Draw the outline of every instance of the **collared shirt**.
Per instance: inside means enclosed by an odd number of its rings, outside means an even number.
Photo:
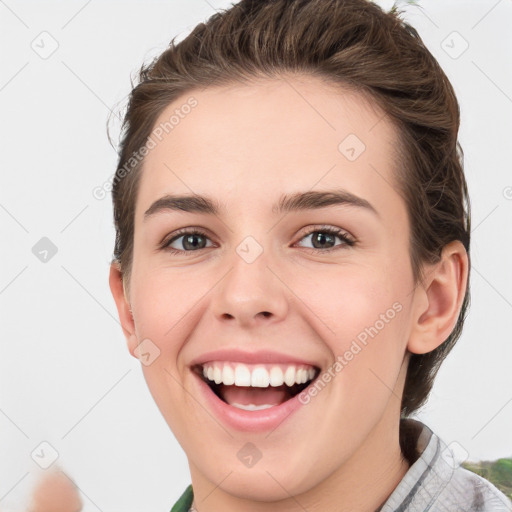
[[[512,512],[512,502],[489,481],[460,466],[456,454],[457,450],[455,445],[448,446],[424,424],[416,420],[402,418],[400,427],[410,435],[416,454],[407,472],[383,505],[375,512]],[[170,512],[188,512],[192,511],[193,493],[192,487],[190,484]]]

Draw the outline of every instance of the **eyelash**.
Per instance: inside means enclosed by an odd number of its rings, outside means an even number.
[[[343,242],[343,244],[330,248],[325,249],[309,248],[303,248],[309,251],[315,253],[319,252],[326,253],[346,247],[352,247],[356,242],[347,236],[346,232],[338,228],[327,226],[319,228],[317,227],[304,234],[300,239],[301,240],[314,233],[325,233],[339,237]],[[185,235],[198,235],[209,239],[208,235],[203,231],[197,228],[184,228],[176,232],[170,240],[162,242],[160,248],[174,255],[179,255],[189,253],[194,253],[206,248],[189,251],[173,249],[169,247],[173,242]]]

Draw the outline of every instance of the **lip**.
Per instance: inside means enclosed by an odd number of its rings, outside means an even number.
[[[257,411],[250,411],[239,409],[228,404],[217,396],[199,374],[191,370],[208,407],[221,422],[237,430],[247,432],[257,432],[273,430],[283,423],[304,405],[299,400],[300,393],[279,405],[269,408]]]
[[[253,352],[249,352],[234,348],[232,349],[220,349],[203,354],[190,362],[189,366],[201,365],[213,361],[218,361],[235,362],[251,364],[270,364],[274,363],[279,364],[286,364],[307,365],[319,368],[322,366],[318,363],[299,358],[290,355],[268,350],[261,350]]]

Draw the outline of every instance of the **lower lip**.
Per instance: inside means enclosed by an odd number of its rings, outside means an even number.
[[[205,398],[206,402],[220,420],[231,427],[241,431],[254,432],[258,432],[276,429],[281,424],[288,418],[289,418],[304,405],[299,400],[300,393],[279,405],[274,406],[266,409],[254,411],[248,411],[231,406],[218,397],[197,373],[192,372],[199,383],[199,387]]]

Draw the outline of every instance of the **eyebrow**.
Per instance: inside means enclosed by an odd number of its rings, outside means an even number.
[[[342,189],[335,190],[299,192],[282,196],[272,208],[272,212],[276,215],[289,212],[319,209],[335,205],[352,206],[368,210],[378,217],[380,216],[377,210],[367,200]],[[220,203],[209,197],[195,194],[193,195],[166,195],[155,201],[146,211],[144,215],[144,220],[156,214],[167,211],[182,211],[190,213],[199,213],[218,216],[225,210]]]

